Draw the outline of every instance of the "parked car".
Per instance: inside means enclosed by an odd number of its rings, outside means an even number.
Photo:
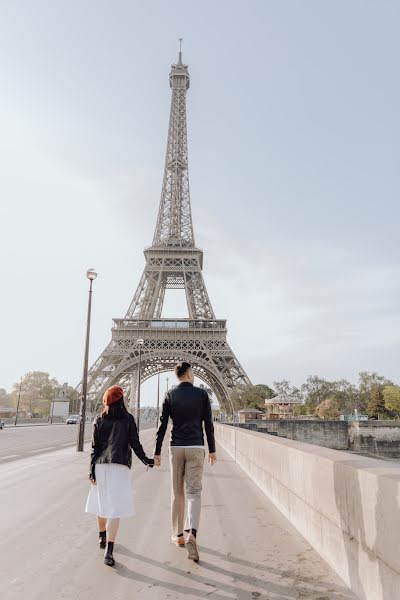
[[[67,418],[66,423],[67,424],[78,424],[79,422],[79,415],[71,415]]]
[[[5,422],[0,419],[0,430],[3,429],[5,424],[3,423]]]

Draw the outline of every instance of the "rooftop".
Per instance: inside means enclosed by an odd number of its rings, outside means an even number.
[[[281,394],[278,394],[274,397],[270,399],[266,399],[265,402],[266,405],[285,404],[302,404],[302,400],[296,396],[292,396],[288,394],[284,393],[279,393]]]

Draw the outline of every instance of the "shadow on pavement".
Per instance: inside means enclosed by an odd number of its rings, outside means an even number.
[[[196,565],[188,560],[188,570],[176,567],[169,562],[161,562],[133,552],[124,546],[118,545],[116,549],[116,555],[120,554],[163,570],[178,577],[187,578],[189,587],[149,577],[122,565],[118,565],[117,572],[121,576],[154,586],[161,587],[184,594],[195,595],[202,597],[209,596],[216,600],[226,600],[226,593],[233,594],[236,599],[260,598],[261,600],[270,598],[269,593],[274,594],[274,598],[281,600],[294,600],[300,597],[299,592],[304,597],[316,600],[328,600],[324,590],[309,587],[309,583],[315,586],[315,580],[303,578],[301,583],[306,583],[307,589],[300,585],[294,586],[295,574],[291,575],[287,570],[282,572],[262,565],[261,569],[287,580],[287,584],[281,584],[254,576],[238,573],[234,566],[236,563],[260,571],[260,564],[237,560],[215,551],[209,552],[205,547],[200,547],[200,552],[211,553],[232,564],[233,569],[226,569],[205,561],[201,560]],[[210,579],[210,572],[230,579],[232,583]],[[212,588],[209,592],[205,590],[196,590],[192,587],[194,583]],[[235,585],[235,582],[247,585],[249,589],[243,589]],[[347,591],[343,589],[342,598],[350,598]],[[179,553],[186,554],[184,549],[177,549]]]

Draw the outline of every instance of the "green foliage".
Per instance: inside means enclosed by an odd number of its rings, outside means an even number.
[[[360,405],[358,391],[356,387],[345,379],[343,379],[332,382],[330,397],[334,399],[337,403],[341,414],[352,414],[356,408],[363,413],[364,411]]]
[[[292,396],[296,396],[300,397],[300,391],[297,387],[291,386],[290,382],[287,380],[283,380],[279,381],[274,381],[273,385],[274,385],[275,394],[273,395],[279,394],[283,394]]]
[[[370,372],[364,371],[359,373],[358,398],[358,407],[359,411],[364,412],[367,410],[368,405],[370,401],[372,391],[374,388],[378,388],[382,390],[386,386],[394,385],[392,384],[394,383],[376,372]]]
[[[340,416],[340,412],[338,402],[333,398],[328,398],[322,401],[316,408],[316,412],[319,417],[323,419],[336,419]]]
[[[369,418],[374,419],[381,419],[387,416],[387,411],[385,405],[384,397],[382,387],[379,385],[375,385],[370,392],[370,396],[367,408],[367,413]]]
[[[0,405],[1,407],[10,408],[12,407],[12,400],[10,394],[7,394],[6,389],[2,388],[0,388]]]
[[[268,386],[269,385],[263,384],[256,384],[254,387],[256,391],[260,393],[263,397],[264,400],[273,398],[276,395],[273,389]]]
[[[273,397],[274,393],[272,389],[269,386],[262,384],[251,386],[246,386],[244,385],[238,386],[232,394],[231,397],[235,410],[239,410],[243,408],[254,408],[260,410],[265,411],[265,399]]]
[[[300,404],[302,405],[294,405],[293,408],[293,412],[294,416],[305,416],[309,415],[309,411],[308,407],[304,404]]]
[[[309,376],[306,381],[301,387],[301,392],[308,410],[309,410],[309,414],[314,414],[317,406],[331,395],[334,390],[334,383],[314,375],[315,376]]]
[[[33,371],[25,374],[22,378],[19,410],[27,413],[45,416],[50,414],[51,402],[57,394],[58,390],[61,386],[59,382],[54,378],[50,378],[49,373],[40,371]],[[70,404],[76,404],[79,397],[78,392],[70,386],[66,387],[66,399],[70,401]],[[20,382],[14,384],[14,388],[10,395],[12,400],[12,405],[16,408],[20,387]]]
[[[383,393],[384,401],[386,409],[395,413],[397,417],[400,413],[400,387],[394,385],[384,386]]]
[[[357,386],[344,379],[329,381],[316,375],[308,377],[305,383],[298,389],[287,380],[275,381],[272,388],[264,384],[260,384],[253,386],[239,386],[232,395],[235,411],[244,408],[255,408],[265,411],[265,399],[269,399],[278,394],[287,394],[301,398],[304,403],[294,407],[294,415],[313,415],[318,414],[317,408],[325,401],[330,400],[325,418],[336,418],[342,414],[352,414],[356,408],[359,413],[366,413],[371,397],[372,390],[379,389],[386,394],[389,404],[385,406],[386,396],[375,409],[371,404],[371,414],[379,415],[383,418],[391,418],[400,414],[400,387],[396,386],[389,380],[376,372],[363,371],[359,375],[359,380]],[[327,407],[323,404],[322,411]],[[388,392],[383,391],[388,388]]]

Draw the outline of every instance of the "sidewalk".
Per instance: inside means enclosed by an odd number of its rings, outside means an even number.
[[[123,523],[115,549],[116,567],[112,569],[103,565],[93,518],[83,513],[87,491],[88,453],[79,454],[70,448],[44,455],[0,465],[0,506],[3,514],[0,542],[0,580],[7,600],[109,600],[125,600],[131,598],[162,600],[209,598],[213,600],[239,599],[284,600],[355,600],[354,596],[228,456],[218,448],[219,461],[215,467],[205,468],[202,521],[199,533],[200,561],[197,565],[187,559],[185,550],[170,544],[169,511],[169,480],[168,457],[165,451],[161,469],[147,471],[137,460],[132,472],[136,494],[137,516]],[[144,445],[150,454],[153,444],[154,430],[146,430],[141,435]]]

